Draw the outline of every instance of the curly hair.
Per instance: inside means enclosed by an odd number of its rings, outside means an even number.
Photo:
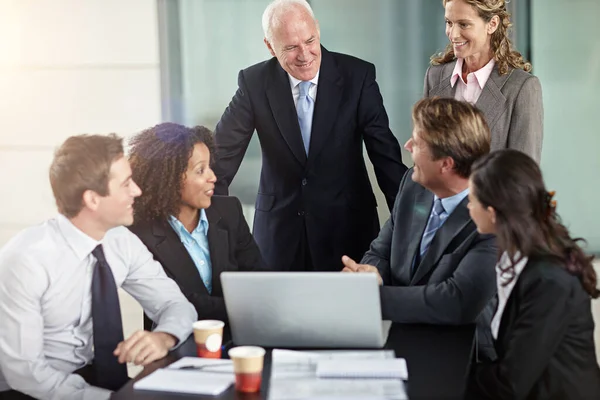
[[[532,69],[531,63],[525,60],[521,53],[514,49],[508,35],[509,30],[512,25],[509,14],[506,9],[506,4],[505,0],[462,0],[466,3],[470,5],[477,11],[479,16],[487,23],[495,16],[498,16],[500,22],[497,29],[491,36],[491,49],[494,55],[493,57],[497,66],[500,75],[508,74],[509,68],[520,69],[530,73]],[[456,59],[451,42],[442,53],[434,54],[431,58],[431,65],[437,65],[445,64]],[[453,0],[441,0],[444,7]]]
[[[515,266],[523,257],[539,256],[552,258],[560,262],[568,272],[578,277],[584,289],[592,298],[600,297],[600,292],[597,288],[597,277],[592,264],[593,256],[586,255],[579,244],[584,239],[572,238],[556,212],[552,196],[546,189],[540,169],[536,162],[524,153],[510,148],[493,152],[475,163],[471,177],[472,187],[471,192],[485,208],[493,207],[496,213],[496,236],[500,253],[507,252],[512,263],[501,272],[506,273],[509,278],[506,285],[516,277]]]
[[[129,160],[132,168],[132,178],[142,190],[142,195],[133,203],[135,221],[150,221],[156,219],[168,218],[169,215],[178,215],[181,202],[181,190],[188,164],[193,152],[194,146],[199,143],[205,143],[212,157],[214,153],[213,134],[207,127],[201,126],[190,128],[174,123],[162,123],[146,130],[134,136],[129,142],[130,146]]]

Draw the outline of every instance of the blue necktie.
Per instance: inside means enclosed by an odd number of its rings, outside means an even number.
[[[311,132],[312,120],[314,108],[314,102],[308,93],[312,83],[309,81],[303,81],[299,83],[299,96],[297,104],[297,111],[300,128],[306,154],[308,154]]]
[[[443,220],[442,215],[445,211],[442,204],[441,199],[437,198],[434,203],[432,212],[429,219],[424,233],[421,241],[420,248],[420,260],[428,249],[434,236],[436,232],[442,224]]]
[[[112,271],[106,260],[103,250],[102,245],[98,245],[92,252],[97,261],[93,271],[92,288],[92,312],[94,355],[93,365],[96,375],[95,385],[115,391],[121,388],[128,380],[126,364],[119,364],[117,357],[112,354],[117,346],[124,338],[118,294],[116,285]]]

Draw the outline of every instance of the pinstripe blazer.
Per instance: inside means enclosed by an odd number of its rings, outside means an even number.
[[[475,105],[482,111],[491,130],[491,151],[506,148],[512,148],[526,153],[539,163],[541,156],[543,133],[543,110],[541,85],[538,78],[520,69],[510,69],[508,73],[504,75],[499,74],[495,66]],[[426,73],[424,81],[424,97],[440,96],[454,98],[456,86],[452,87],[450,81],[457,60],[445,64],[429,67]]]

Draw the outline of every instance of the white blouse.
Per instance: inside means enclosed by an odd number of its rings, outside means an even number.
[[[504,252],[496,266],[498,301],[499,301],[497,310],[491,322],[491,329],[494,339],[497,339],[499,327],[503,312],[512,291],[520,275],[528,261],[527,257],[522,258],[514,267],[515,275],[511,282],[505,285],[503,284],[510,279],[511,275],[509,272],[502,272],[502,269],[506,269],[510,264],[508,253]],[[519,258],[519,253],[516,253],[515,258]]]

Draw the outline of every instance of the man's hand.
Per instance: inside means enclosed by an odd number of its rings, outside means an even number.
[[[166,356],[169,350],[177,343],[177,339],[173,336],[164,332],[151,332],[142,330],[136,332],[124,341],[119,343],[113,354],[118,357],[118,362],[123,363],[132,362],[137,365],[145,366],[156,360],[160,359]]]
[[[342,261],[344,265],[342,272],[375,273],[377,276],[378,282],[380,286],[384,284],[377,268],[371,265],[363,264],[359,264],[349,257],[344,255],[342,258]]]

